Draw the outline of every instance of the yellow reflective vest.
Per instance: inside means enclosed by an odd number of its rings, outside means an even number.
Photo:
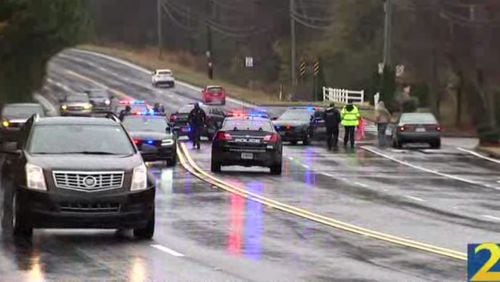
[[[345,105],[341,112],[342,122],[341,122],[343,126],[359,126],[360,114],[359,110],[356,106],[352,105],[352,111],[348,111]]]

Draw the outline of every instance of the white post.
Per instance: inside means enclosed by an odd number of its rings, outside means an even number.
[[[364,90],[361,90],[361,103],[364,103]]]

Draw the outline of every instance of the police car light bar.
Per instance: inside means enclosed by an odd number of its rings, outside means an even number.
[[[119,102],[120,104],[125,105],[141,105],[146,103],[142,100],[134,100],[132,101],[128,100],[123,100]]]

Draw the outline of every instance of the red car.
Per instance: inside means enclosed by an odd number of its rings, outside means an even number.
[[[202,91],[202,101],[206,104],[212,104],[217,103],[215,104],[225,105],[226,99],[226,92],[224,88],[220,86],[206,86]]]

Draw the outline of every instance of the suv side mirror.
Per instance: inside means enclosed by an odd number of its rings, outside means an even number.
[[[0,151],[0,153],[12,155],[20,155],[21,153],[22,152],[20,147],[21,147],[20,143],[16,142],[5,142],[1,148]]]

